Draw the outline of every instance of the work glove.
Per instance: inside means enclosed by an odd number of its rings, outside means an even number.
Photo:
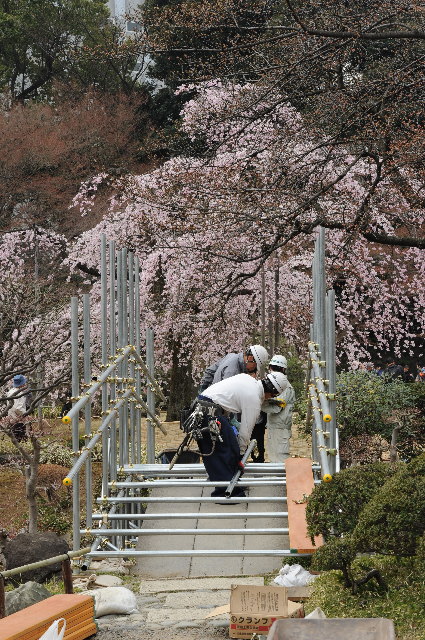
[[[278,407],[285,408],[286,406],[286,401],[282,399],[276,398],[270,398],[268,401],[270,404],[280,406]]]

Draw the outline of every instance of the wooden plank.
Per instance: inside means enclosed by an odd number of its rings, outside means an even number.
[[[307,458],[287,458],[285,461],[286,475],[287,505],[290,547],[292,551],[300,553],[313,553],[317,548],[323,544],[323,540],[321,536],[315,538],[315,545],[312,544],[310,537],[307,533],[307,526],[305,514],[306,510],[305,496],[309,496],[314,488],[314,483],[311,460]]]
[[[94,622],[94,602],[91,596],[76,594],[59,594],[46,599],[0,620],[0,640],[30,640],[37,638],[58,618],[73,619],[80,617],[82,621],[87,618],[87,612]],[[68,633],[72,633],[72,626],[65,634],[65,638],[68,638]]]

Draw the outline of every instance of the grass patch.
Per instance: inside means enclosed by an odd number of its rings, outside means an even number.
[[[371,569],[378,569],[389,586],[388,591],[382,590],[375,581],[371,581],[360,587],[358,593],[354,595],[343,584],[342,571],[332,571],[324,573],[315,580],[313,594],[306,604],[306,614],[318,606],[324,611],[327,617],[359,618],[380,617],[393,619],[398,640],[425,640],[425,576],[415,564],[415,558],[397,558],[379,555],[358,557],[353,564],[355,578],[361,578]]]

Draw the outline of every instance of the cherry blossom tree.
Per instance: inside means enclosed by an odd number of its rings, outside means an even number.
[[[130,175],[114,184],[117,194],[103,223],[81,237],[73,249],[70,260],[96,266],[95,239],[102,230],[139,254],[143,268],[142,306],[144,323],[155,327],[162,363],[169,364],[176,344],[181,361],[192,362],[195,379],[204,365],[227,350],[238,349],[258,332],[262,288],[261,269],[265,264],[268,295],[274,301],[276,263],[279,270],[279,319],[283,337],[301,349],[307,335],[310,317],[310,270],[314,231],[320,224],[328,228],[327,262],[329,286],[336,285],[339,353],[350,360],[368,357],[371,349],[382,356],[388,348],[398,353],[414,350],[424,327],[423,263],[419,247],[401,248],[400,244],[367,242],[383,233],[387,238],[399,238],[404,228],[421,229],[425,211],[419,207],[414,209],[377,159],[363,150],[355,155],[340,147],[329,149],[324,132],[308,127],[302,115],[283,99],[277,89],[265,96],[261,87],[213,82],[180,88],[194,95],[183,107],[181,129],[194,143],[201,139],[208,152],[201,157],[178,156],[151,173],[138,176]],[[100,175],[92,185],[86,185],[74,202],[87,214],[100,181],[111,179]],[[402,177],[412,191],[419,194],[423,184],[406,170]]]

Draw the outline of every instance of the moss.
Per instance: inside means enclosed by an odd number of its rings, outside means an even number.
[[[306,613],[311,612],[315,607],[320,607],[328,617],[381,617],[393,619],[398,640],[423,640],[425,636],[425,617],[424,613],[425,591],[425,574],[417,570],[415,558],[398,559],[384,556],[360,556],[352,564],[353,573],[356,579],[361,578],[367,570],[378,569],[390,587],[387,592],[383,591],[373,580],[359,587],[358,592],[354,595],[345,587],[342,572],[336,570],[324,573],[315,580],[312,595],[305,605]]]

